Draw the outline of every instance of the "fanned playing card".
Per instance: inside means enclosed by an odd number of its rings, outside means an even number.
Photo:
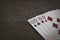
[[[41,15],[39,15],[28,20],[28,21],[32,26],[35,30],[36,29],[37,32],[41,35],[42,35],[42,37],[46,40],[60,40],[60,10],[58,9],[50,11],[49,11]]]

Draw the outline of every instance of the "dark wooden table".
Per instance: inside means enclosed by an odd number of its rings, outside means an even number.
[[[42,36],[38,34],[34,28],[27,22],[27,20],[37,15],[43,14],[43,13],[48,11],[51,10],[60,9],[60,1],[58,0],[0,0],[0,40],[44,40]]]

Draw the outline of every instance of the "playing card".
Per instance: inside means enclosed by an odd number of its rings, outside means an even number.
[[[28,21],[33,27],[34,28],[38,31],[39,35],[40,34],[47,40],[49,39],[44,29],[43,30],[41,23],[40,25],[40,21],[39,23],[36,17],[33,18],[28,20]]]
[[[45,21],[47,27],[48,26],[47,28],[50,30],[51,34],[54,34],[52,35],[53,39],[55,39],[55,40],[60,40],[60,36],[58,35],[58,31],[60,31],[60,28],[59,28],[60,23],[59,23],[60,22],[60,19],[59,18],[60,18],[60,10],[54,10],[46,13],[47,13],[43,14],[43,16],[47,17],[45,19],[44,21]],[[57,20],[59,21],[57,22]],[[49,26],[51,26],[49,27]],[[46,21],[47,21],[47,22]],[[59,24],[59,25],[58,25]]]
[[[60,10],[58,9],[56,10],[49,11],[41,15],[39,15],[28,20],[28,21],[38,32],[40,34],[47,40],[60,40]]]
[[[54,34],[52,36],[54,36],[54,39],[56,39],[56,40],[60,40],[60,35],[58,34],[58,31],[60,30],[59,25],[60,25],[59,21],[60,22],[60,10],[54,10],[54,11],[47,12],[46,14],[43,14],[46,17],[47,22],[46,25],[48,25],[48,27],[51,32],[51,35],[52,33]],[[58,19],[58,22],[57,22]],[[50,27],[49,26],[50,26]]]
[[[45,29],[45,33],[46,31],[47,36],[49,36],[50,40],[56,40],[55,37],[51,36],[54,34],[51,33],[50,28],[46,25],[47,21],[45,16],[44,15],[41,15],[37,16],[37,17],[40,23],[41,20],[41,24],[44,26],[41,28]],[[44,19],[45,19],[45,20],[44,21]],[[46,21],[46,22],[45,23],[45,21]]]

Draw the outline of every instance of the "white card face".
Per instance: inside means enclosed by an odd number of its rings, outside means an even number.
[[[46,40],[49,40],[50,39],[48,35],[50,34],[46,33],[47,31],[44,29],[42,24],[40,24],[40,23],[37,18],[38,17],[34,17],[34,18],[28,20],[28,21],[33,27],[34,28],[38,31],[38,33],[42,35]]]
[[[41,24],[43,25],[43,29],[46,29],[44,30],[46,33],[48,37],[49,35],[50,40],[56,40],[54,36],[53,38],[54,35],[51,33],[50,28],[47,24],[46,26],[47,21],[45,16],[44,15],[41,15],[37,16],[38,20],[42,22]],[[53,36],[52,37],[52,35],[53,35]]]
[[[40,24],[41,23],[37,21],[39,20],[35,17],[36,18],[29,19],[28,21],[33,27],[34,28],[38,31],[39,35],[40,34],[47,40],[49,39],[45,31],[42,27],[44,27]]]
[[[32,18],[27,21],[38,31],[39,34],[41,34],[44,37],[44,39],[46,39],[46,40],[60,40],[60,10],[59,9],[58,10],[52,10],[52,11],[47,12],[41,15],[36,16],[36,17]],[[34,19],[34,20],[33,19]],[[33,20],[33,21],[32,21]]]
[[[52,35],[49,29],[48,28],[47,24],[46,26],[44,19],[46,18],[42,15],[38,15],[40,16],[36,16],[39,22],[41,21],[41,25],[44,27],[42,27],[45,31],[50,40],[55,40],[53,38],[55,37],[52,37]]]
[[[53,33],[52,37],[53,35],[54,37],[54,39],[59,40],[60,40],[60,34],[57,33],[60,33],[60,32],[58,32],[60,29],[59,25],[60,27],[60,10],[53,10],[55,11],[47,12],[46,14],[42,14],[46,17],[47,21],[46,25],[48,25],[48,27],[51,32],[51,35]],[[57,17],[59,20],[59,22],[57,22]],[[49,28],[49,26],[50,26],[50,27]]]

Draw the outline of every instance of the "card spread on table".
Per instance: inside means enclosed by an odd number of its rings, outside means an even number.
[[[32,26],[35,30],[36,29],[37,32],[41,35],[42,35],[42,37],[46,40],[60,40],[60,10],[58,9],[50,11],[49,11],[43,14],[39,15],[36,16],[28,20],[28,21]]]

